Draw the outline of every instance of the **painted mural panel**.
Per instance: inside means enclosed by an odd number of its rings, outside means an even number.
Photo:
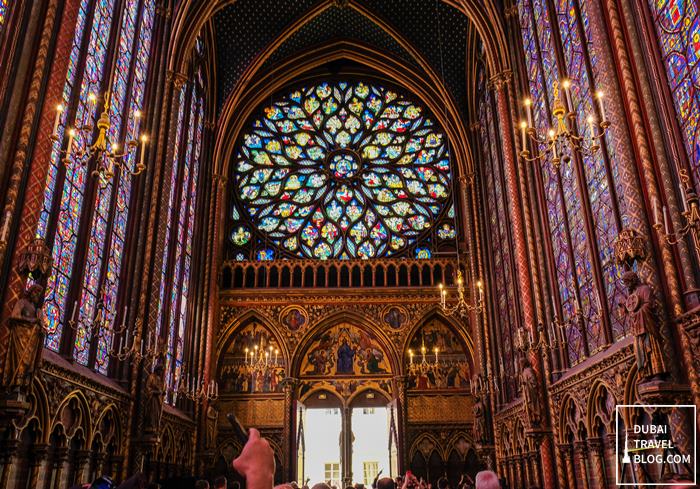
[[[470,364],[462,341],[452,330],[441,321],[436,319],[428,322],[420,327],[411,340],[405,361],[409,364],[405,367],[409,378],[409,389],[417,391],[448,390],[468,390],[470,378]]]
[[[302,376],[314,377],[335,376],[377,376],[391,373],[388,358],[375,335],[351,324],[343,323],[318,333],[313,339],[303,358],[300,371]]]
[[[282,392],[281,380],[285,377],[285,362],[279,345],[276,340],[266,327],[256,322],[252,322],[240,330],[234,333],[234,339],[225,352],[221,363],[219,376],[222,394],[266,394]]]

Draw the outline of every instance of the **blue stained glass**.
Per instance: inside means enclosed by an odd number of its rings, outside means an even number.
[[[266,248],[267,249],[262,249],[258,251],[256,255],[256,259],[259,261],[269,261],[274,259],[274,252],[272,249]]]
[[[624,296],[620,283],[616,275],[613,252],[613,245],[618,233],[612,206],[612,197],[610,191],[603,152],[598,152],[594,155],[585,155],[583,159],[589,199],[596,231],[595,237],[600,253],[600,262],[607,280],[607,288],[613,292],[610,305],[613,311],[615,305],[621,301]],[[594,112],[592,80],[585,63],[585,39],[581,39],[579,28],[579,21],[573,0],[558,0],[557,5],[557,13],[568,75],[572,82],[571,94],[576,113],[576,122],[579,128],[586,128],[586,118]],[[597,306],[588,300],[597,292],[592,288],[592,280],[579,284],[582,289],[582,306],[586,316],[588,346],[590,351],[598,351],[605,343],[605,336],[600,326],[596,312]],[[580,255],[585,257],[585,249],[588,245],[582,242]],[[611,320],[616,324],[620,322],[614,314]],[[616,160],[612,158],[612,167],[616,169]]]
[[[109,244],[109,254],[104,286],[105,292],[103,297],[106,313],[106,324],[111,327],[114,323],[117,310],[117,295],[119,288],[119,281],[125,243],[126,239],[132,181],[132,177],[124,172],[119,174],[119,181],[117,189],[117,201],[114,212],[111,240]],[[141,130],[141,120],[135,116],[137,110],[142,110],[151,42],[152,31],[155,12],[155,0],[145,0],[141,16],[141,25],[133,59],[133,79],[130,91],[131,97],[127,118],[125,141],[137,140]],[[107,329],[104,334],[99,336],[96,362],[99,373],[106,373],[108,362],[107,350],[111,340],[111,332]],[[130,153],[126,158],[125,164],[128,169],[133,171],[141,155],[137,150]],[[139,2],[134,1],[130,5],[129,10],[135,13],[135,9]]]
[[[415,257],[418,259],[427,259],[431,258],[432,254],[430,250],[430,249],[422,247],[421,248],[417,248],[415,251]]]

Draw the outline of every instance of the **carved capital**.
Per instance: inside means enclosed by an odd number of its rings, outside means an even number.
[[[17,267],[17,271],[23,278],[30,278],[35,281],[39,281],[48,274],[52,267],[53,261],[51,251],[46,244],[44,240],[40,238],[36,238],[20,253]]]
[[[513,72],[510,70],[505,70],[491,77],[488,83],[489,88],[498,91],[502,90],[513,78]]]
[[[627,269],[631,269],[636,261],[644,261],[647,256],[647,252],[644,238],[635,228],[626,228],[621,230],[614,242],[614,250],[616,261],[619,265],[625,265]]]
[[[224,175],[214,173],[213,175],[212,173],[212,181],[217,185],[222,188],[224,188],[227,182],[227,177]]]
[[[597,437],[592,437],[588,439],[588,446],[590,450],[593,454],[601,456],[603,454],[603,450],[605,445],[603,438]]]
[[[173,70],[167,70],[166,75],[166,83],[173,83],[176,90],[180,90],[188,80],[187,76],[181,73],[172,71]]]

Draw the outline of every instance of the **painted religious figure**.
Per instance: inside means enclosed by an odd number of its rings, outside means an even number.
[[[622,307],[623,314],[627,317],[630,331],[634,338],[634,350],[638,372],[641,379],[651,378],[667,372],[662,351],[662,339],[660,330],[661,318],[659,313],[658,304],[652,288],[641,280],[636,272],[628,271],[623,274],[622,280],[628,292],[628,296]]]
[[[441,321],[436,319],[428,322],[419,328],[410,341],[407,358],[408,384],[408,389],[421,391],[432,390],[468,390],[471,376],[471,369],[465,349],[460,339]]]
[[[354,358],[356,353],[354,349],[348,345],[347,339],[343,339],[341,345],[338,349],[337,358],[337,365],[336,374],[354,374]]]
[[[400,329],[406,321],[407,316],[403,310],[398,307],[392,306],[386,312],[384,316],[384,321],[393,329]]]
[[[377,338],[374,334],[352,325],[344,323],[333,327],[321,332],[313,339],[304,356],[301,371],[304,376],[316,376],[337,375],[348,376],[381,375],[389,373],[389,368],[386,355]]]
[[[306,323],[307,319],[304,311],[297,307],[293,307],[283,312],[281,322],[288,330],[293,332],[297,331],[303,327]]]

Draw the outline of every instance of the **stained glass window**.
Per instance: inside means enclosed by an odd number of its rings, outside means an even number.
[[[649,2],[668,79],[683,137],[693,171],[693,178],[696,188],[700,193],[700,6],[697,1],[681,0],[649,0]]]
[[[193,242],[197,196],[197,184],[199,176],[205,116],[204,107],[204,89],[201,72],[197,71],[194,82],[184,85],[178,95],[179,105],[172,168],[169,179],[170,183],[164,249],[157,328],[157,335],[166,339],[165,379],[171,393],[167,398],[167,403],[176,404],[177,397],[174,393],[184,379],[185,334],[188,321],[188,312],[192,266]]]
[[[412,252],[418,258],[430,258],[433,246],[419,246],[447,214],[451,200],[451,173],[446,137],[424,108],[398,92],[381,86],[360,82],[324,82],[295,90],[269,105],[244,134],[234,162],[237,201],[230,238],[235,247],[247,246],[255,236],[264,246],[256,251],[255,259],[271,259],[277,254],[281,256],[327,259],[371,258]],[[452,229],[445,229],[445,239],[452,239]],[[274,245],[279,252],[275,254],[268,245]],[[455,228],[453,218],[447,224]]]
[[[9,1],[7,0],[0,0],[0,27],[2,27],[5,23],[8,9],[8,5]]]
[[[503,371],[505,375],[504,380],[515,378],[515,349],[513,343],[514,334],[519,323],[517,315],[515,281],[513,276],[514,264],[512,254],[510,230],[506,217],[509,213],[510,200],[505,189],[505,180],[502,159],[495,141],[497,141],[497,120],[494,113],[492,95],[486,89],[484,70],[479,70],[478,91],[481,96],[478,107],[479,123],[479,135],[481,147],[481,158],[485,181],[486,197],[486,211],[488,231],[493,253],[491,253],[495,307],[501,326],[501,334],[499,343],[501,363],[499,371]],[[517,394],[514,383],[509,380],[503,383],[503,393],[506,399],[513,399]]]
[[[569,361],[572,365],[584,359],[586,351],[593,352],[605,346],[606,338],[601,317],[601,306],[596,297],[606,297],[611,311],[619,301],[621,292],[616,268],[613,258],[613,243],[619,229],[620,214],[625,212],[624,202],[618,198],[623,193],[610,185],[619,186],[617,163],[614,157],[615,141],[606,141],[607,155],[601,150],[595,155],[563,161],[559,170],[546,161],[542,168],[543,191],[547,205],[546,216],[552,241],[553,260],[552,267],[557,277],[558,299],[565,320],[582,314],[585,326],[585,335],[576,327],[566,329]],[[591,43],[585,0],[558,0],[550,4],[544,0],[518,0],[518,9],[535,123],[540,129],[552,126],[551,111],[554,84],[565,75],[572,80],[572,97],[576,124],[582,132],[586,130],[586,116],[595,113],[593,98],[598,58]],[[617,317],[610,317],[612,336],[616,339],[626,334]],[[601,291],[595,279],[596,268],[602,277]],[[550,23],[551,13],[555,16],[556,24]],[[557,63],[559,50],[563,64]],[[591,228],[595,235],[589,235]]]
[[[118,172],[113,180],[100,185],[97,180],[90,178],[86,167],[72,160],[64,169],[59,157],[67,126],[94,124],[102,104],[90,104],[89,95],[103,93],[107,80],[111,76],[109,140],[121,142],[135,139],[142,130],[136,111],[142,111],[156,0],[124,1],[123,16],[114,11],[114,0],[81,0],[61,103],[65,108],[60,119],[57,132],[59,137],[52,147],[51,162],[44,194],[44,206],[36,234],[53,244],[54,268],[47,285],[45,312],[48,331],[46,346],[59,351],[64,325],[70,322],[76,329],[73,353],[76,360],[85,365],[92,361],[99,372],[106,373],[109,358],[108,349],[112,340],[109,330],[116,317],[119,278],[126,235],[132,181],[130,176]],[[119,30],[114,60],[108,59],[110,32],[113,28]],[[91,325],[96,317],[104,327],[99,333],[97,344],[93,345]],[[82,280],[77,297],[68,297],[72,280]],[[89,144],[78,131],[73,148],[84,148]],[[81,246],[86,249],[84,262],[76,264],[76,253]],[[126,166],[133,170],[135,156],[132,152],[125,160]],[[94,200],[86,204],[84,196],[94,187]],[[107,75],[104,68],[115,63],[113,75]],[[88,35],[88,46],[83,50],[83,37]],[[84,61],[85,69],[79,73],[77,67]]]

